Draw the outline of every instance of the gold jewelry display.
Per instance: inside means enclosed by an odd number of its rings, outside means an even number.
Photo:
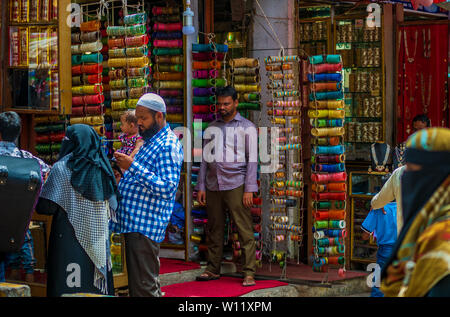
[[[426,42],[426,33],[425,29],[422,30],[423,38],[423,46],[424,46],[423,50],[423,54],[425,58],[430,58],[431,56],[431,30],[429,27],[428,32],[428,37]]]
[[[428,113],[428,108],[430,105],[432,90],[431,92],[432,86],[432,76],[430,73],[429,78],[428,95],[425,99],[425,88],[423,74],[420,74],[421,80],[421,92],[423,108],[423,111],[425,114]],[[425,101],[427,98],[426,102]]]
[[[389,144],[386,144],[386,150],[384,158],[380,166],[379,162],[380,163],[378,158],[376,154],[375,148],[375,144],[372,144],[371,147],[371,152],[373,161],[375,165],[375,168],[377,172],[383,172],[381,171],[389,172],[389,168],[386,165],[389,158],[390,152],[391,152],[391,148]],[[369,172],[372,172],[372,169],[370,165],[369,170]]]
[[[407,59],[409,63],[413,63],[416,55],[417,50],[418,38],[418,32],[416,29],[415,34],[414,53],[415,54],[411,57],[409,57],[408,44],[406,43],[408,43],[407,39],[406,30],[404,30],[404,34],[405,50]]]
[[[397,168],[403,166],[404,164],[404,159],[405,147],[406,149],[405,143],[400,143],[398,147],[395,148],[395,152],[398,164]]]

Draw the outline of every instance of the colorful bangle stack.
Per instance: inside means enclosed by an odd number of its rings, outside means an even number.
[[[343,122],[345,118],[343,86],[341,73],[342,63],[340,55],[317,55],[309,58],[309,72],[307,76],[309,81],[309,108],[308,115],[311,120],[312,150],[311,198],[313,209],[313,216],[315,220],[313,226],[314,237],[313,246],[314,259],[313,270],[317,272],[328,272],[328,265],[337,265],[341,267],[345,266],[345,249],[346,215],[345,208],[347,195],[346,184],[347,175],[345,169],[344,127]]]
[[[86,118],[83,122],[90,122],[93,127],[102,137],[105,133],[104,120],[100,123],[96,120],[90,120],[91,116],[95,117],[104,115],[105,111],[105,97],[103,83],[103,63],[104,59],[103,54],[108,49],[103,47],[102,34],[100,30],[102,23],[96,20],[81,23],[80,29],[73,29],[72,36],[72,102],[71,123],[80,121],[79,118]]]
[[[225,86],[226,82],[220,69],[223,65],[225,55],[224,53],[228,47],[223,45],[215,44],[192,44],[193,74],[192,84],[193,88],[193,124],[194,138],[202,138],[203,133],[211,121],[215,120],[216,116],[215,112],[216,96],[216,87]],[[200,169],[200,165],[202,158],[202,147],[193,148],[192,157],[193,155],[192,177],[191,181],[194,188],[197,182],[198,173]],[[177,64],[176,57],[165,57],[166,62],[170,61]],[[193,194],[194,200],[197,194],[197,192],[195,188]],[[235,255],[238,256],[239,250],[235,249],[236,253]],[[220,48],[223,52],[219,51]],[[157,59],[162,60],[162,58]]]
[[[239,58],[230,60],[229,79],[238,92],[239,103],[238,110],[246,117],[248,117],[247,110],[260,110],[260,101],[261,97],[260,94],[261,90],[260,83],[260,64],[258,59],[252,58]]]
[[[156,6],[152,8],[153,20],[151,24],[153,30],[151,44],[153,48],[152,52],[153,58],[153,87],[157,93],[164,99],[167,106],[167,120],[173,129],[184,124],[184,81],[185,75],[183,67],[184,62],[183,49],[182,19],[180,7],[174,7],[170,8]]]
[[[62,141],[64,137],[65,133],[65,121],[63,116],[34,116],[34,129],[36,133],[35,144],[35,151],[38,157],[48,164],[54,164],[58,159]]]
[[[108,26],[106,32],[109,37],[107,42],[109,47],[109,58],[107,64],[108,70],[107,74],[109,82],[110,91],[109,108],[107,114],[109,115],[107,127],[108,131],[108,138],[116,140],[121,132],[120,127],[120,117],[123,112],[135,109],[137,101],[141,96],[149,91],[149,78],[150,74],[149,63],[149,55],[151,55],[148,48],[149,40],[147,33],[147,15],[144,11],[124,16],[119,21],[120,26]]]
[[[270,131],[272,140],[275,145],[276,154],[278,159],[278,170],[272,174],[270,194],[272,195],[272,224],[268,227],[272,230],[273,242],[272,253],[279,255],[272,258],[273,262],[278,262],[284,267],[286,263],[286,254],[281,251],[277,251],[277,243],[302,243],[303,233],[303,173],[301,135],[301,125],[299,124],[301,117],[300,107],[302,103],[299,97],[299,81],[297,69],[299,69],[299,56],[270,56],[265,59],[265,66],[269,83],[267,87],[271,98],[267,104],[268,108],[267,114],[273,125]],[[286,151],[293,151],[293,155],[288,155]],[[280,256],[283,260],[279,260]]]

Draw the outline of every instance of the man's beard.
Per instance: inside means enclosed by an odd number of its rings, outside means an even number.
[[[141,127],[139,127],[139,133],[142,138],[146,141],[150,140],[153,136],[159,132],[160,128],[157,122],[154,122],[148,129],[144,130],[141,129]]]

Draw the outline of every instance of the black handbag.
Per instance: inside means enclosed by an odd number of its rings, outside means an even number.
[[[19,251],[23,244],[25,235],[29,225],[35,204],[38,198],[41,188],[42,183],[40,165],[36,159],[7,156],[0,156],[0,252],[15,252]]]

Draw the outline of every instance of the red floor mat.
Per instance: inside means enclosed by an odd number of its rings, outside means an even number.
[[[289,284],[273,280],[257,280],[255,286],[246,287],[242,286],[242,278],[226,277],[222,277],[218,280],[206,281],[197,281],[175,284],[162,287],[162,292],[165,292],[164,297],[237,297],[248,293],[255,290],[270,288],[288,285]]]
[[[191,262],[186,262],[182,260],[176,259],[160,258],[160,274],[164,274],[178,272],[190,270],[199,269],[200,267],[201,266],[197,263]]]

